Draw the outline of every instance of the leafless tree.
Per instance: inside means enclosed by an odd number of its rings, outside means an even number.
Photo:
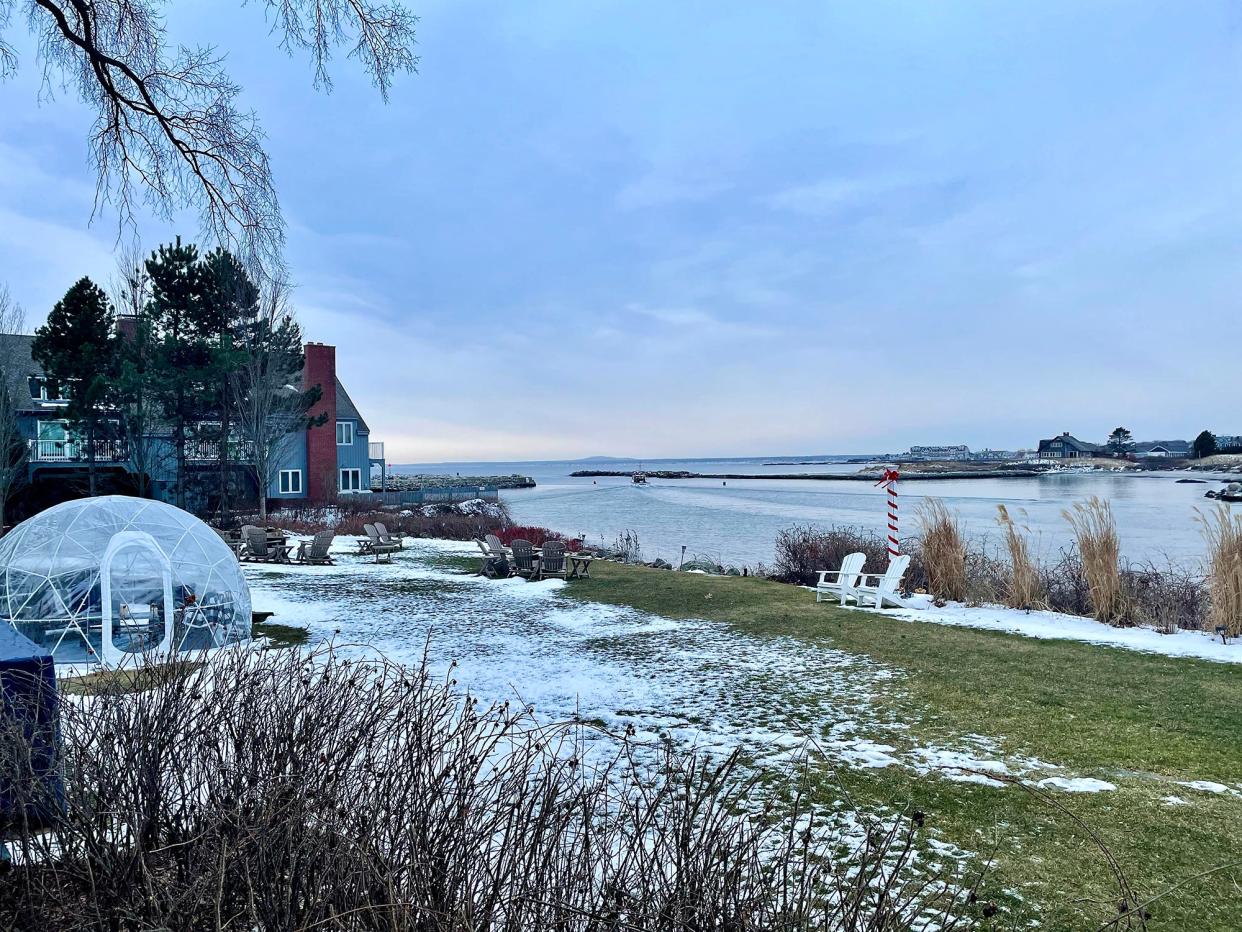
[[[0,527],[5,526],[5,512],[8,501],[20,479],[24,476],[27,459],[26,445],[20,436],[18,422],[22,392],[26,389],[21,379],[25,373],[22,363],[29,361],[28,351],[16,341],[6,338],[24,332],[25,315],[21,306],[12,297],[7,286],[0,283]],[[4,56],[0,53],[0,68]]]
[[[145,269],[143,249],[135,242],[117,254],[115,274],[110,285],[111,299],[118,313],[121,340],[118,348],[117,375],[114,387],[119,437],[125,446],[129,462],[144,497],[152,494],[151,481],[161,467],[168,464],[171,454],[168,436],[162,436],[158,402],[153,393],[152,331],[146,307],[149,296],[149,277]]]
[[[212,48],[168,44],[161,0],[0,0],[0,80],[15,72],[19,59],[5,35],[16,10],[25,8],[27,23],[36,40],[45,88],[73,88],[95,116],[90,135],[91,159],[97,174],[96,211],[104,202],[116,209],[121,224],[132,226],[138,201],[165,218],[186,207],[199,211],[206,239],[226,246],[257,272],[280,272],[284,228],[258,118],[238,105],[239,88],[222,67],[223,56]],[[416,17],[400,4],[383,0],[263,0],[282,50],[310,52],[317,87],[331,86],[327,68],[333,52],[342,46],[366,68],[385,101],[397,73],[415,71],[418,60],[413,52]]]
[[[232,384],[236,395],[236,413],[239,429],[258,483],[260,521],[265,524],[267,517],[267,492],[302,430],[320,426],[308,417],[308,410],[320,394],[314,387],[305,392],[301,385],[304,358],[300,329],[289,308],[287,283],[270,280],[263,291],[256,319],[244,326],[237,339],[242,360]]]

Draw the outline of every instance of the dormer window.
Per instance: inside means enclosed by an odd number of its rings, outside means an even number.
[[[35,376],[29,376],[28,383],[32,400],[43,401],[58,401],[62,400],[59,390],[53,387],[49,380],[43,377]]]

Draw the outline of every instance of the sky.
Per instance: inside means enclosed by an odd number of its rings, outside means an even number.
[[[309,59],[280,53],[258,3],[178,0],[169,12],[170,41],[216,45],[263,125],[286,220],[297,313],[308,338],[337,345],[338,371],[392,462],[882,452],[938,442],[1014,450],[1065,430],[1098,443],[1119,424],[1141,439],[1190,439],[1202,429],[1242,435],[1238,357],[1242,328],[1242,11],[1235,2],[835,2],[647,2],[643,0],[408,0],[419,21],[419,74],[399,78],[386,106],[356,63],[337,57],[330,94],[314,90]],[[19,75],[0,85],[0,274],[35,326],[78,276],[111,277],[118,225],[104,210],[92,219],[95,180],[87,161],[88,115],[71,93],[42,94],[35,56],[17,18],[4,33],[23,53]],[[145,248],[198,229],[189,216],[173,226],[144,217],[140,231]]]

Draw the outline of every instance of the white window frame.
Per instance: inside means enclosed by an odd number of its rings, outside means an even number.
[[[280,470],[279,477],[278,487],[280,494],[300,495],[303,494],[303,474],[301,469],[289,469],[287,470]]]
[[[337,446],[353,446],[355,435],[355,424],[351,421],[337,421],[336,425],[337,437]],[[342,434],[347,432],[342,429],[347,427],[348,440],[342,440]]]
[[[338,471],[338,489],[343,494],[355,494],[363,491],[361,478],[362,470],[359,468],[340,468]],[[347,483],[347,478],[351,475],[356,478],[356,483]],[[352,485],[352,487],[347,487],[347,485]]]

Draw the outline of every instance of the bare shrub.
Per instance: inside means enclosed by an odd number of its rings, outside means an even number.
[[[408,537],[465,540],[481,537],[488,533],[499,533],[512,522],[504,502],[490,504],[486,511],[465,514],[455,506],[446,504],[418,506],[402,510],[377,509],[373,503],[342,501],[328,508],[318,507],[298,507],[284,508],[268,515],[267,524],[295,534],[313,534],[328,528],[343,536],[364,536],[364,524],[383,522],[390,531]],[[259,515],[239,516],[238,523],[260,523]]]
[[[862,838],[836,835],[797,791],[781,805],[764,804],[763,775],[742,769],[737,753],[720,761],[602,734],[580,722],[545,724],[516,702],[482,706],[427,669],[346,658],[328,645],[312,651],[228,652],[195,669],[176,664],[151,672],[141,691],[109,689],[88,704],[62,703],[64,814],[50,833],[13,825],[14,863],[0,888],[0,927],[70,930],[165,929],[467,931],[480,929],[587,930],[870,930],[933,927],[950,931],[974,926],[976,887],[963,875],[915,867],[923,815],[878,819],[852,812]],[[20,727],[1,729],[5,749],[28,738]],[[22,764],[22,755],[3,753],[0,762]]]
[[[1030,529],[1017,525],[1004,504],[998,504],[998,522],[1003,530],[1005,546],[1009,559],[1009,573],[1002,591],[1003,603],[1011,608],[1028,609],[1047,607],[1039,569],[1031,555],[1027,536]]]
[[[874,532],[852,527],[833,527],[823,530],[807,526],[797,526],[780,532],[777,539],[775,561],[771,572],[774,579],[800,585],[813,585],[817,580],[819,571],[839,569],[845,556],[860,551],[866,555],[866,565],[877,571],[887,565],[888,558],[886,541]]]
[[[1125,621],[1125,609],[1121,582],[1120,545],[1110,504],[1096,495],[1084,502],[1075,503],[1073,508],[1062,512],[1075,534],[1076,543],[1088,589],[1092,615],[1099,620],[1111,624],[1119,624]]]
[[[1223,627],[1229,636],[1242,636],[1242,515],[1232,514],[1226,506],[1219,504],[1213,512],[1198,512],[1208,553],[1209,624],[1213,627]]]
[[[1129,619],[1136,623],[1152,627],[1163,633],[1172,633],[1177,629],[1200,629],[1204,627],[1208,614],[1208,590],[1201,578],[1171,563],[1163,567],[1128,564],[1122,570],[1123,603],[1127,608]]]
[[[937,598],[955,601],[967,601],[966,545],[958,518],[939,498],[925,498],[918,506],[916,512],[921,531],[921,558],[926,573],[929,592]]]
[[[549,540],[565,540],[564,535],[541,526],[511,525],[495,532],[503,544],[507,546],[517,539],[524,539],[536,547],[540,547]]]

